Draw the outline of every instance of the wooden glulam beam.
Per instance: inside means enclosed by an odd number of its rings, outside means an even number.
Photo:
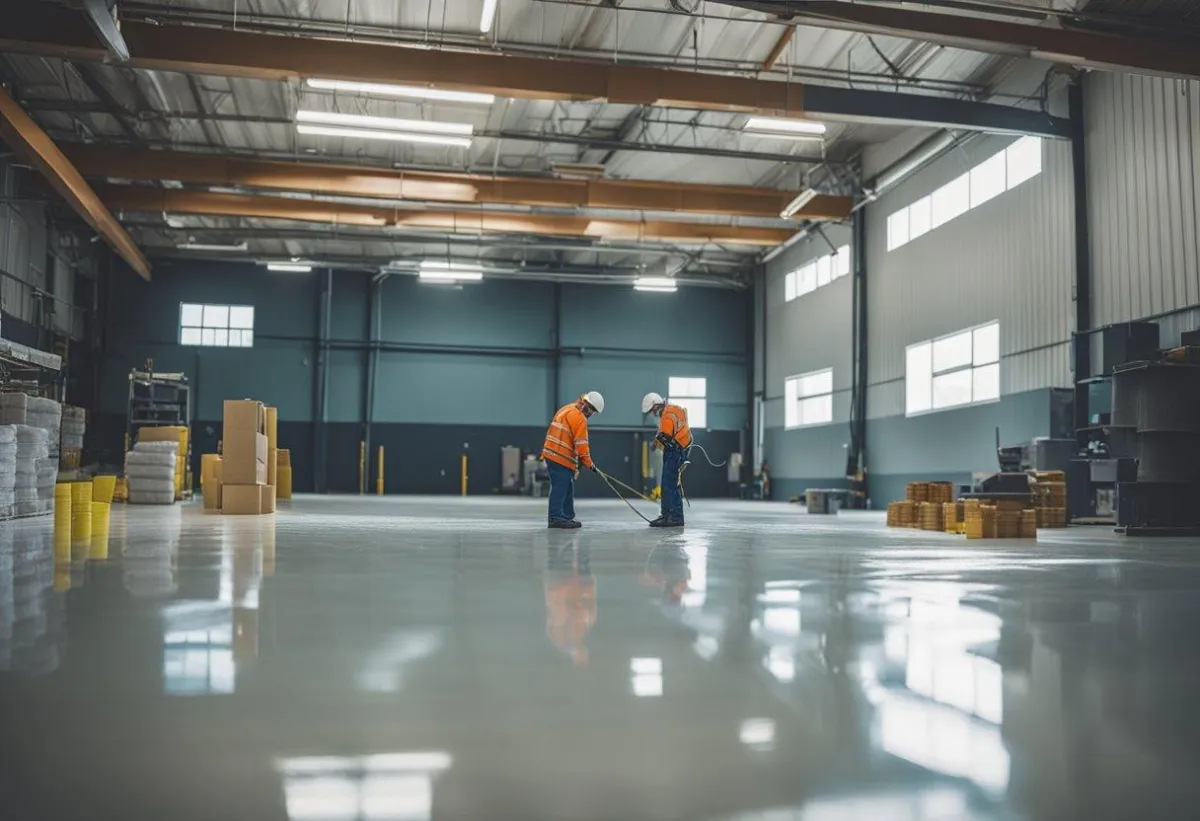
[[[0,86],[0,138],[40,172],[53,188],[92,229],[96,231],[131,268],[148,281],[152,277],[150,264],[131,237],[108,210],[94,191],[53,141]]]
[[[805,0],[801,2],[781,3],[762,0],[716,0],[722,4],[756,10],[774,16],[786,16],[794,24],[910,38],[954,47],[1106,70],[1117,70],[1177,77],[1200,77],[1200,48],[1159,38],[1088,31],[1077,28],[1062,28],[1012,22],[992,17],[981,17],[835,0]]]
[[[803,85],[733,76],[568,59],[513,56],[283,36],[196,26],[154,25],[126,20],[120,29],[131,53],[130,67],[273,80],[311,78],[412,85],[492,93],[503,97],[589,101],[745,112],[796,117],[803,115]],[[0,32],[0,50],[96,61],[106,56],[79,14],[53,4],[38,3],[16,15],[8,15]]]
[[[101,198],[118,212],[161,213],[293,220],[342,225],[389,227],[471,234],[495,233],[585,237],[616,240],[773,246],[787,240],[793,232],[786,229],[664,221],[628,221],[567,216],[516,213],[476,210],[412,210],[257,195],[229,194],[111,184],[100,189]]]
[[[646,181],[545,179],[393,170],[355,166],[245,159],[187,152],[152,151],[109,146],[74,144],[63,149],[83,175],[145,181],[174,180],[189,184],[305,191],[317,194],[437,202],[602,208],[776,218],[796,194],[761,188]],[[792,218],[798,220],[847,219],[853,203],[851,197],[821,196],[814,199]]]

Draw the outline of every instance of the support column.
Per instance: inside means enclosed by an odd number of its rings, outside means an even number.
[[[314,359],[316,367],[314,378],[313,436],[313,490],[318,493],[328,493],[328,435],[327,426],[329,351],[333,276],[332,269],[325,269],[320,278],[317,293],[317,330],[314,348]]]
[[[1084,333],[1091,330],[1091,285],[1090,230],[1089,225],[1083,77],[1077,77],[1068,86],[1068,106],[1071,125],[1072,171],[1074,200],[1075,240],[1074,312],[1075,330],[1073,349],[1074,378],[1076,382],[1091,376],[1090,335]],[[1087,421],[1080,421],[1078,415],[1087,412],[1076,402],[1077,428],[1085,426]]]
[[[851,504],[856,507],[865,508],[869,496],[867,478],[866,418],[867,406],[868,374],[867,252],[866,207],[860,207],[854,214],[852,224],[852,384],[850,418],[850,446],[845,473],[852,489]]]
[[[380,340],[381,294],[386,274],[377,274],[370,280],[367,304],[367,329],[366,360],[364,372],[363,440],[366,450],[366,475],[370,477],[372,466],[372,429],[376,379]]]
[[[553,310],[551,340],[552,355],[550,361],[551,372],[550,377],[550,389],[549,416],[553,416],[559,406],[561,378],[562,346],[561,332],[562,324],[562,284],[556,281],[553,285]]]

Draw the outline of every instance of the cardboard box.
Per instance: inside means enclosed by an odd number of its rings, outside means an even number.
[[[164,441],[179,442],[181,441],[187,429],[181,426],[145,426],[138,429],[137,437],[139,442],[160,442]]]
[[[261,506],[261,485],[223,484],[221,490],[221,510],[224,515],[259,515]]]
[[[260,504],[259,509],[260,513],[276,513],[276,487],[269,485],[259,485],[260,493]]]
[[[273,487],[277,487],[278,450],[274,448],[269,448],[268,452],[267,463],[268,473],[267,484]]]
[[[264,405],[260,402],[252,400],[225,400],[223,421],[224,435],[227,440],[230,433],[236,431],[260,433],[265,433],[265,416]]]
[[[221,509],[222,470],[222,461],[220,456],[209,454],[202,455],[204,469],[208,472],[203,481],[203,506],[206,511],[210,510],[217,511]]]
[[[224,482],[229,484],[244,485],[266,484],[268,476],[267,463],[267,440],[265,434],[238,430],[226,432],[223,442],[222,462]]]

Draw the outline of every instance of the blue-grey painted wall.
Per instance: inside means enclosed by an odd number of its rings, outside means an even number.
[[[555,286],[549,283],[499,280],[453,288],[423,284],[408,276],[393,276],[380,284],[381,339],[372,418],[377,423],[543,426],[551,410],[590,389],[606,394],[607,408],[594,427],[641,427],[640,397],[649,390],[665,392],[670,375],[707,377],[710,428],[739,431],[747,423],[747,292],[685,288],[674,294],[641,293],[617,286],[562,285],[561,290],[561,355],[558,396],[552,396],[556,358],[553,346]],[[151,284],[124,275],[114,281],[108,314],[108,354],[101,411],[124,414],[128,371],[152,357],[158,370],[187,372],[196,385],[195,419],[218,420],[224,398],[253,395],[279,407],[281,420],[312,422],[314,360],[321,272],[282,275],[248,264],[159,262]],[[359,272],[334,272],[330,319],[328,422],[362,421],[370,275]],[[256,306],[256,342],[251,350],[181,347],[178,343],[179,304],[183,302],[248,304]]]

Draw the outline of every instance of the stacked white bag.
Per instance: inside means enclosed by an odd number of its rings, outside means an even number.
[[[125,473],[128,491],[128,502],[134,504],[173,504],[175,500],[175,467],[178,454],[178,442],[140,442],[126,456]]]
[[[24,425],[16,425],[16,450],[14,500],[13,513],[18,516],[25,516],[48,512],[43,507],[39,497],[39,468],[49,457],[47,431],[41,428]],[[53,486],[50,491],[53,500]]]
[[[25,424],[46,430],[48,435],[48,446],[50,456],[57,458],[59,454],[62,416],[62,407],[60,403],[51,399],[35,397],[28,397],[27,402],[27,410]]]
[[[0,395],[0,425],[26,425],[28,396],[23,393],[6,393]]]
[[[15,425],[0,425],[0,519],[10,517],[14,514],[17,452],[18,447],[16,429]]]
[[[84,437],[86,429],[86,415],[83,408],[68,406],[64,406],[62,410],[61,439],[61,447],[62,451],[73,450],[82,450]]]

